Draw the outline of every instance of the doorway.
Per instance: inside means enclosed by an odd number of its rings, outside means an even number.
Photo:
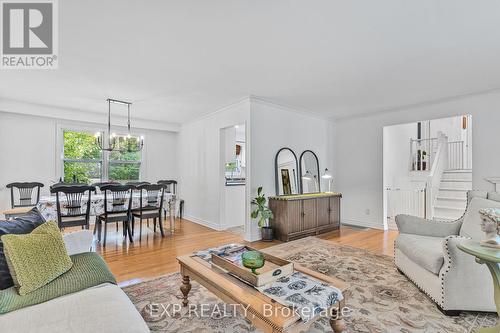
[[[397,229],[395,222],[395,217],[400,214],[406,214],[431,219],[452,221],[461,217],[466,207],[466,192],[472,189],[472,115],[463,115],[451,117],[383,127],[383,145],[384,217],[385,229]]]
[[[223,169],[223,181],[221,193],[221,210],[220,214],[224,228],[231,232],[243,237],[244,236],[246,217],[246,190],[247,182],[246,175],[247,165],[246,124],[236,124],[220,130],[220,144],[221,142],[220,157],[221,165]]]

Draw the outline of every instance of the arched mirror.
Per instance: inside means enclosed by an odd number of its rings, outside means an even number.
[[[299,171],[297,158],[295,154],[291,149],[287,148],[282,148],[277,152],[275,159],[276,181],[275,179],[276,187],[276,195],[286,195],[299,194],[299,190],[298,175]]]
[[[301,193],[316,193],[321,191],[321,184],[319,170],[319,162],[317,157],[315,153],[310,150],[306,150],[301,154],[300,159],[300,167],[301,189]]]

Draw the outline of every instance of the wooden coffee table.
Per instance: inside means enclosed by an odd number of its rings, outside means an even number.
[[[294,311],[290,311],[287,307],[278,303],[252,287],[217,267],[197,257],[190,255],[177,257],[180,267],[180,272],[182,276],[182,284],[180,288],[183,295],[183,306],[188,306],[188,295],[191,289],[190,279],[193,279],[213,293],[228,304],[235,304],[237,311],[251,321],[253,325],[265,332],[305,332],[312,323],[321,317],[319,316],[305,323],[301,319]],[[329,277],[296,264],[293,265],[296,270],[334,286],[344,292],[348,287],[346,283],[340,279]],[[341,315],[345,299],[332,307],[327,313],[331,313],[330,324],[335,333],[344,332],[345,324]],[[268,314],[271,306],[272,315],[265,315],[265,311]]]

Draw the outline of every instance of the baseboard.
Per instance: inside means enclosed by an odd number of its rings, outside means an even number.
[[[373,221],[363,221],[351,219],[346,219],[342,219],[342,224],[347,226],[351,225],[355,227],[370,228],[375,229],[384,230],[382,225]],[[190,215],[185,215],[183,218],[190,221],[212,229],[217,231],[221,231],[225,230],[229,227],[225,225],[224,226]],[[260,233],[255,234],[245,234],[245,240],[252,242],[257,241],[261,239]]]
[[[183,218],[197,224],[213,229],[217,231],[221,231],[224,230],[223,226],[220,225],[194,216],[190,215],[184,215]]]
[[[342,218],[341,223],[342,221],[342,225],[353,225],[353,226],[369,228],[375,229],[384,230],[384,228],[383,224],[373,221],[364,221],[352,219],[348,219]]]
[[[371,229],[369,228],[371,227],[362,226],[357,224],[355,225],[356,224],[343,223],[342,226],[351,228],[352,229],[361,230],[363,231]]]

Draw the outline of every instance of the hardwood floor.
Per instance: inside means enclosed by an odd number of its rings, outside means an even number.
[[[317,237],[324,239],[340,244],[368,250],[375,253],[382,254],[390,256],[394,256],[394,243],[395,239],[398,235],[398,231],[386,231],[375,229],[362,229],[344,226],[342,227],[340,232],[333,232],[320,235]]]
[[[140,242],[137,233],[133,243],[126,242],[121,235],[121,230],[117,231],[111,223],[108,227],[108,236],[106,248],[97,244],[97,250],[108,264],[121,286],[135,283],[178,271],[179,267],[175,257],[181,255],[188,254],[194,251],[233,242],[245,243],[241,236],[227,231],[216,231],[186,220],[177,220],[175,235],[171,235],[166,230],[166,237],[162,238],[159,231],[155,234],[146,225],[144,221],[142,238]],[[369,229],[364,230],[348,227],[342,227],[340,231],[323,234],[318,237],[337,243],[362,248],[381,254],[393,255],[393,244],[398,232]],[[247,243],[256,248],[263,248],[281,243],[278,241],[271,242],[259,242]]]

